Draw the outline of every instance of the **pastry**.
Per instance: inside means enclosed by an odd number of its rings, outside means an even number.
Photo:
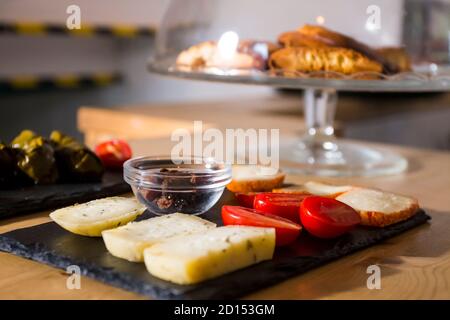
[[[277,51],[271,55],[269,62],[270,68],[274,70],[282,69],[285,76],[294,75],[298,72],[318,72],[322,71],[342,73],[347,75],[362,72],[367,72],[382,73],[382,65],[351,49],[328,47],[287,47]]]
[[[367,57],[368,58],[377,62],[383,66],[383,72],[389,74],[398,72],[398,68],[378,52],[365,44],[343,34],[333,31],[321,26],[305,25],[296,31],[284,33],[278,39],[281,44],[286,47],[294,47],[305,46],[313,48],[332,47],[344,48],[351,49]]]
[[[176,62],[177,66],[186,66],[194,69],[197,68],[212,67],[238,69],[254,69],[263,70],[267,68],[267,61],[270,55],[279,48],[276,44],[264,41],[243,40],[238,43],[237,51],[232,58],[223,57],[217,45],[217,42],[211,41],[204,42],[193,46],[188,49],[181,52],[178,56]]]

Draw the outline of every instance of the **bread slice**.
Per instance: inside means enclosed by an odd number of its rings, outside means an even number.
[[[99,199],[82,204],[79,204],[56,210],[49,215],[51,219],[63,228],[73,233],[85,236],[100,237],[102,231],[118,227],[136,219],[141,214],[145,211],[146,207],[139,203],[136,198],[116,197],[111,197],[107,198]]]
[[[288,187],[282,188],[277,188],[272,191],[278,193],[288,193],[305,194],[309,194],[321,196],[334,198],[345,192],[349,191],[355,187],[347,185],[339,185],[341,186],[328,184],[313,181],[309,181],[302,185],[293,185]]]
[[[238,193],[259,192],[270,191],[275,188],[280,187],[283,183],[286,175],[279,170],[270,167],[257,165],[234,165],[232,168],[232,181],[226,186],[231,192]]]
[[[392,193],[372,189],[356,188],[337,196],[336,200],[343,202],[355,209],[360,215],[362,220],[361,224],[369,226],[382,227],[390,225],[407,219],[416,214],[419,208],[418,202],[416,199]]]
[[[144,256],[145,264],[149,273],[156,277],[179,284],[194,284],[209,279],[267,260],[272,259],[275,247],[275,230],[271,228],[266,228],[243,226],[227,226],[208,230],[200,234],[174,237],[144,250]]]
[[[192,215],[177,213],[167,215],[153,218],[137,222],[132,222],[118,228],[107,230],[102,232],[102,236],[108,251],[114,256],[134,262],[143,262],[143,250],[151,246],[174,236],[191,234],[205,231],[217,226],[213,223]]]

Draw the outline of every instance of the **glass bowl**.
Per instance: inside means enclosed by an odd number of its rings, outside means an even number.
[[[220,199],[225,187],[231,180],[231,166],[210,158],[192,157],[185,157],[174,159],[169,156],[157,157],[139,157],[128,160],[124,165],[124,180],[129,184],[138,200],[147,207],[149,211],[157,215],[169,214],[179,212],[187,214],[198,215],[206,212]]]

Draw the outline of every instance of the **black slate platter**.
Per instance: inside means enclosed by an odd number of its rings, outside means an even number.
[[[131,191],[130,186],[124,181],[122,172],[106,172],[103,177],[101,182],[95,183],[59,184],[33,186],[20,189],[10,190],[0,190],[0,219],[20,214],[42,211],[84,202],[99,198],[123,194]]]
[[[288,247],[277,249],[273,260],[265,262],[195,285],[183,286],[170,283],[151,276],[146,270],[144,264],[128,262],[111,256],[106,250],[101,238],[91,238],[74,235],[64,230],[54,223],[48,223],[28,228],[20,229],[0,235],[0,250],[50,265],[64,270],[70,265],[78,265],[84,275],[117,287],[151,297],[165,299],[230,299],[237,298],[256,290],[272,285],[288,278],[305,272],[333,260],[344,256],[392,237],[424,223],[430,218],[425,212],[421,211],[413,217],[403,222],[381,229],[359,227],[350,233],[337,239],[324,241],[314,238],[303,232],[296,243]],[[220,224],[220,209],[223,204],[234,204],[233,195],[226,192],[219,203],[203,217]],[[150,214],[144,214],[143,219],[150,217]]]

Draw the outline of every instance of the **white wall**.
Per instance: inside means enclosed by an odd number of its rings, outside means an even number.
[[[82,19],[85,23],[94,24],[110,24],[115,23],[137,25],[142,26],[155,25],[159,23],[166,4],[167,0],[0,0],[0,21],[19,21],[38,22],[65,23],[67,17],[66,10],[68,6],[73,4],[78,5],[81,9]]]

